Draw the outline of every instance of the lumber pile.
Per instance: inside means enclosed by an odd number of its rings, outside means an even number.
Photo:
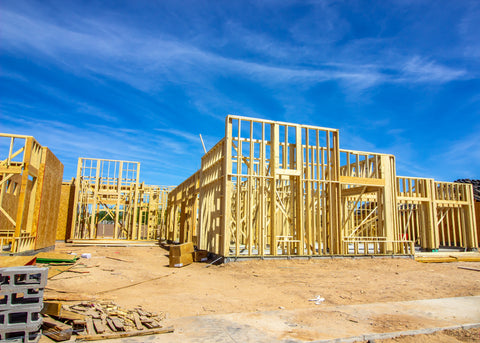
[[[163,322],[167,315],[163,312],[158,314],[146,311],[140,307],[130,310],[124,309],[110,301],[90,302],[84,302],[68,305],[61,302],[53,301],[46,301],[42,313],[44,316],[43,333],[47,336],[57,341],[62,341],[69,340],[73,334],[78,335],[77,339],[88,340],[97,340],[164,333],[173,332],[173,328],[169,327],[165,328]]]

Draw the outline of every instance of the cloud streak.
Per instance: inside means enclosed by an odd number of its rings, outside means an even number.
[[[152,37],[124,27],[115,22],[101,23],[93,18],[86,20],[76,18],[84,22],[81,33],[73,28],[60,27],[42,18],[28,17],[6,10],[2,16],[3,45],[8,49],[18,50],[32,54],[32,50],[56,62],[59,66],[76,73],[89,72],[91,77],[102,75],[125,82],[142,91],[149,92],[155,91],[170,83],[199,85],[207,83],[211,76],[226,73],[242,76],[271,87],[280,83],[310,85],[332,80],[342,82],[350,90],[362,90],[385,83],[435,83],[440,84],[465,77],[467,71],[444,66],[433,60],[418,56],[406,57],[397,56],[394,64],[380,63],[370,64],[346,63],[332,63],[328,60],[320,61],[308,67],[291,66],[278,63],[265,63],[226,57],[168,37]],[[293,53],[287,48],[265,43],[267,38],[256,35],[249,35],[248,30],[245,34],[249,47],[262,47],[270,51],[271,55],[282,55],[287,60]],[[81,65],[76,62],[80,57],[83,61]],[[32,39],[34,33],[36,38]]]

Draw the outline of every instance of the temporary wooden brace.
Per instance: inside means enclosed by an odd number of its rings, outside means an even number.
[[[11,252],[20,252],[54,246],[57,221],[57,217],[50,214],[57,213],[60,199],[61,182],[63,174],[63,165],[47,147],[43,147],[31,136],[0,134],[1,147],[6,147],[5,154],[0,155],[0,236],[3,244],[11,244]]]
[[[70,238],[76,240],[107,239],[120,240],[158,240],[160,236],[160,231],[164,230],[167,195],[172,187],[162,186],[149,186],[139,182],[140,166],[139,162],[99,159],[79,158],[75,188],[73,216]]]

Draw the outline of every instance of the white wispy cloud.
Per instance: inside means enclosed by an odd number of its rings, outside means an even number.
[[[464,78],[467,74],[465,70],[452,68],[441,65],[435,62],[418,56],[414,56],[405,62],[399,78],[396,82],[400,82],[404,81],[414,83],[443,83]]]
[[[93,19],[72,18],[83,21],[85,25],[73,27],[60,26],[50,22],[46,18],[28,17],[4,9],[2,16],[2,28],[3,44],[6,49],[34,50],[50,58],[62,67],[67,68],[72,72],[84,75],[87,70],[91,77],[102,75],[125,82],[140,90],[147,92],[155,91],[170,83],[202,86],[210,82],[212,76],[226,74],[240,75],[267,85],[290,84],[311,85],[331,80],[338,81],[350,89],[359,90],[365,89],[389,82],[404,83],[443,83],[464,77],[467,71],[444,66],[432,59],[423,58],[419,56],[407,57],[403,61],[399,56],[393,64],[376,60],[376,64],[352,63],[333,63],[325,58],[308,67],[291,66],[277,62],[269,63],[227,57],[200,48],[167,36],[158,36],[154,37],[114,22],[103,22]],[[299,51],[297,47],[277,46],[275,42],[269,43],[267,36],[251,33],[243,29],[244,39],[252,50],[268,50],[270,55],[282,56],[286,62]],[[395,73],[386,72],[387,67]],[[83,57],[78,65],[78,57]]]

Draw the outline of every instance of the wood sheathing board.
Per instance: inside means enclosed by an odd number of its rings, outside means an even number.
[[[38,180],[40,181],[35,210],[35,214],[37,219],[36,232],[36,240],[35,249],[40,249],[55,245],[57,222],[58,217],[57,215],[59,207],[63,174],[63,165],[51,151],[46,147],[44,147],[44,153],[42,157],[42,163],[39,172]]]
[[[22,220],[21,229],[24,230],[29,230],[31,226],[27,224],[31,223],[33,213],[34,203],[33,205],[34,199],[32,196],[32,192],[34,189],[35,184],[33,180],[28,179],[27,182],[25,190],[25,200],[23,210],[24,215],[22,216]],[[20,202],[18,205],[20,209]],[[18,209],[17,211],[17,216],[18,214]]]
[[[475,214],[476,222],[477,232],[477,236],[479,239],[479,247],[480,245],[480,201],[476,201],[475,204]]]
[[[20,188],[21,176],[22,175],[18,174],[11,177],[8,183],[8,187],[5,187],[3,192],[2,207],[12,218],[16,218],[17,214],[17,208],[19,192]],[[6,216],[0,214],[0,235],[7,235],[7,232],[11,232],[15,230],[14,225],[8,220]]]
[[[57,227],[56,240],[65,240],[70,238],[70,229],[72,225],[73,212],[73,208],[75,192],[75,188],[74,179],[70,182],[63,182],[61,187],[61,191],[57,223]]]

